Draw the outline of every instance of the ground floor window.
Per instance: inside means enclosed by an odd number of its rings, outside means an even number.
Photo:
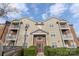
[[[52,45],[53,48],[57,48],[57,46],[56,42],[53,42]]]

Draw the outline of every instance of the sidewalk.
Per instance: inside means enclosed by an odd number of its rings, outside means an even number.
[[[39,52],[38,51],[37,56],[44,56],[44,52]]]

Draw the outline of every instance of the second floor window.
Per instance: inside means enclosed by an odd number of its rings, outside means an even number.
[[[56,48],[57,46],[56,42],[53,42],[52,45],[53,48]]]
[[[52,33],[51,36],[53,38],[55,38],[55,33]]]
[[[52,28],[54,27],[53,24],[50,24],[49,27]]]

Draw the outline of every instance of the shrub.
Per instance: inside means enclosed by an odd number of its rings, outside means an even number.
[[[76,51],[76,55],[79,56],[79,48],[77,48]]]
[[[52,48],[50,46],[45,46],[44,49]]]
[[[44,51],[45,49],[44,54],[47,56],[78,56],[79,54],[79,48],[55,48],[45,47]]]
[[[66,48],[57,48],[56,53],[58,56],[68,56],[69,54],[69,52],[70,50]]]
[[[36,46],[31,46],[28,48],[36,48]]]
[[[30,46],[32,47],[26,48],[24,50],[24,56],[35,56],[37,53],[36,48],[34,46]]]
[[[54,48],[49,48],[48,51],[48,56],[55,56],[56,55],[56,51],[58,51]]]
[[[48,48],[47,53],[48,56],[63,56],[64,55],[65,56],[69,55],[69,51],[71,50],[64,48]]]
[[[45,46],[44,49],[44,55],[48,56],[48,49],[52,47],[49,46]]]
[[[74,55],[72,56],[76,55],[76,49],[75,48],[71,48],[70,50],[70,54],[69,55],[71,56]]]

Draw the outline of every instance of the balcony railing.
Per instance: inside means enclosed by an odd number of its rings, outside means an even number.
[[[12,36],[6,35],[6,40],[16,40],[16,35],[10,35]]]
[[[74,44],[70,46],[68,44],[64,44],[64,47],[69,48],[76,48],[76,46]]]
[[[18,25],[12,25],[11,24],[10,29],[19,29],[20,26]]]
[[[66,40],[72,40],[73,39],[71,35],[72,34],[68,34],[66,35],[62,35],[63,39]]]
[[[69,48],[68,44],[64,44],[64,47]]]
[[[68,29],[68,26],[66,25],[60,25],[60,28],[62,29],[66,28],[64,29]]]

